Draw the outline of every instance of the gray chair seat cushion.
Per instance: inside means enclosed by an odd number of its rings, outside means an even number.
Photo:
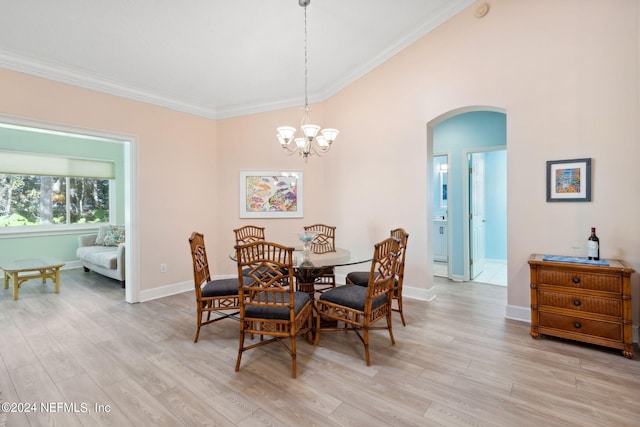
[[[357,272],[351,272],[347,274],[347,279],[348,279],[350,283],[361,286],[367,286],[369,278],[370,272],[366,271],[359,271]]]
[[[321,294],[319,299],[339,305],[351,308],[359,311],[363,311],[367,293],[367,286],[351,285],[345,285],[336,287]],[[381,295],[373,300],[372,304],[372,308],[376,308],[386,303],[387,299],[386,295]]]
[[[205,284],[202,290],[202,296],[207,297],[230,296],[238,294],[238,278],[228,278],[226,279],[219,279],[213,280]],[[245,285],[246,285],[252,281],[249,278],[243,277],[243,281]]]
[[[288,307],[271,307],[247,305],[245,311],[245,317],[250,318],[276,319],[281,320],[289,320],[289,311]],[[297,291],[293,293],[294,297],[294,310],[296,316],[310,300],[309,294]],[[289,293],[281,293],[285,304],[288,304],[289,300]],[[267,297],[270,302],[274,301],[274,293],[269,293]],[[261,300],[264,301],[264,294],[261,294]]]

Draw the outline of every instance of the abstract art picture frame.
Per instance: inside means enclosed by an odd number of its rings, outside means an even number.
[[[547,186],[547,202],[587,202],[591,201],[591,158],[547,161],[546,164]]]
[[[253,170],[251,171],[240,171],[240,218],[303,218],[303,172],[298,170],[288,171],[277,171]]]

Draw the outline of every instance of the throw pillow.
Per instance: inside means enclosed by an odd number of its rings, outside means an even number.
[[[116,246],[121,243],[125,243],[125,228],[121,226],[111,226],[107,230],[104,239],[104,246]]]
[[[101,225],[99,228],[95,243],[97,245],[104,245],[104,238],[108,229],[113,226],[109,225]]]

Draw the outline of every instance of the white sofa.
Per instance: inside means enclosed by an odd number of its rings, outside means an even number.
[[[120,281],[123,288],[125,287],[125,243],[120,243],[115,246],[106,246],[95,243],[99,233],[87,234],[78,236],[78,248],[75,255],[81,260],[85,272],[93,271],[116,280]]]

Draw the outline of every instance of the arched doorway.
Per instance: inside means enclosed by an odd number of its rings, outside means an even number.
[[[472,254],[481,255],[487,241],[490,247],[491,267],[495,267],[497,260],[502,263],[502,283],[495,283],[506,285],[506,116],[503,109],[485,106],[476,106],[451,110],[428,123],[427,176],[432,178],[429,188],[427,215],[428,229],[432,231],[427,238],[431,258],[435,261],[437,249],[433,246],[443,238],[434,231],[441,229],[435,222],[445,225],[447,244],[446,278],[456,281],[468,281],[477,277],[487,281],[488,274],[482,275],[481,259],[474,259]],[[436,161],[443,153],[448,157],[446,217],[443,218],[441,206],[436,206],[435,195],[442,194],[442,183],[437,178]],[[484,168],[487,175],[472,175],[471,162],[486,158],[491,166]],[[475,208],[484,205],[489,208],[483,218],[481,211],[471,212]],[[482,238],[485,228],[490,231],[490,239]],[[482,182],[492,186],[486,190],[480,186]],[[484,203],[476,203],[480,194]],[[434,264],[434,273],[439,271]]]

